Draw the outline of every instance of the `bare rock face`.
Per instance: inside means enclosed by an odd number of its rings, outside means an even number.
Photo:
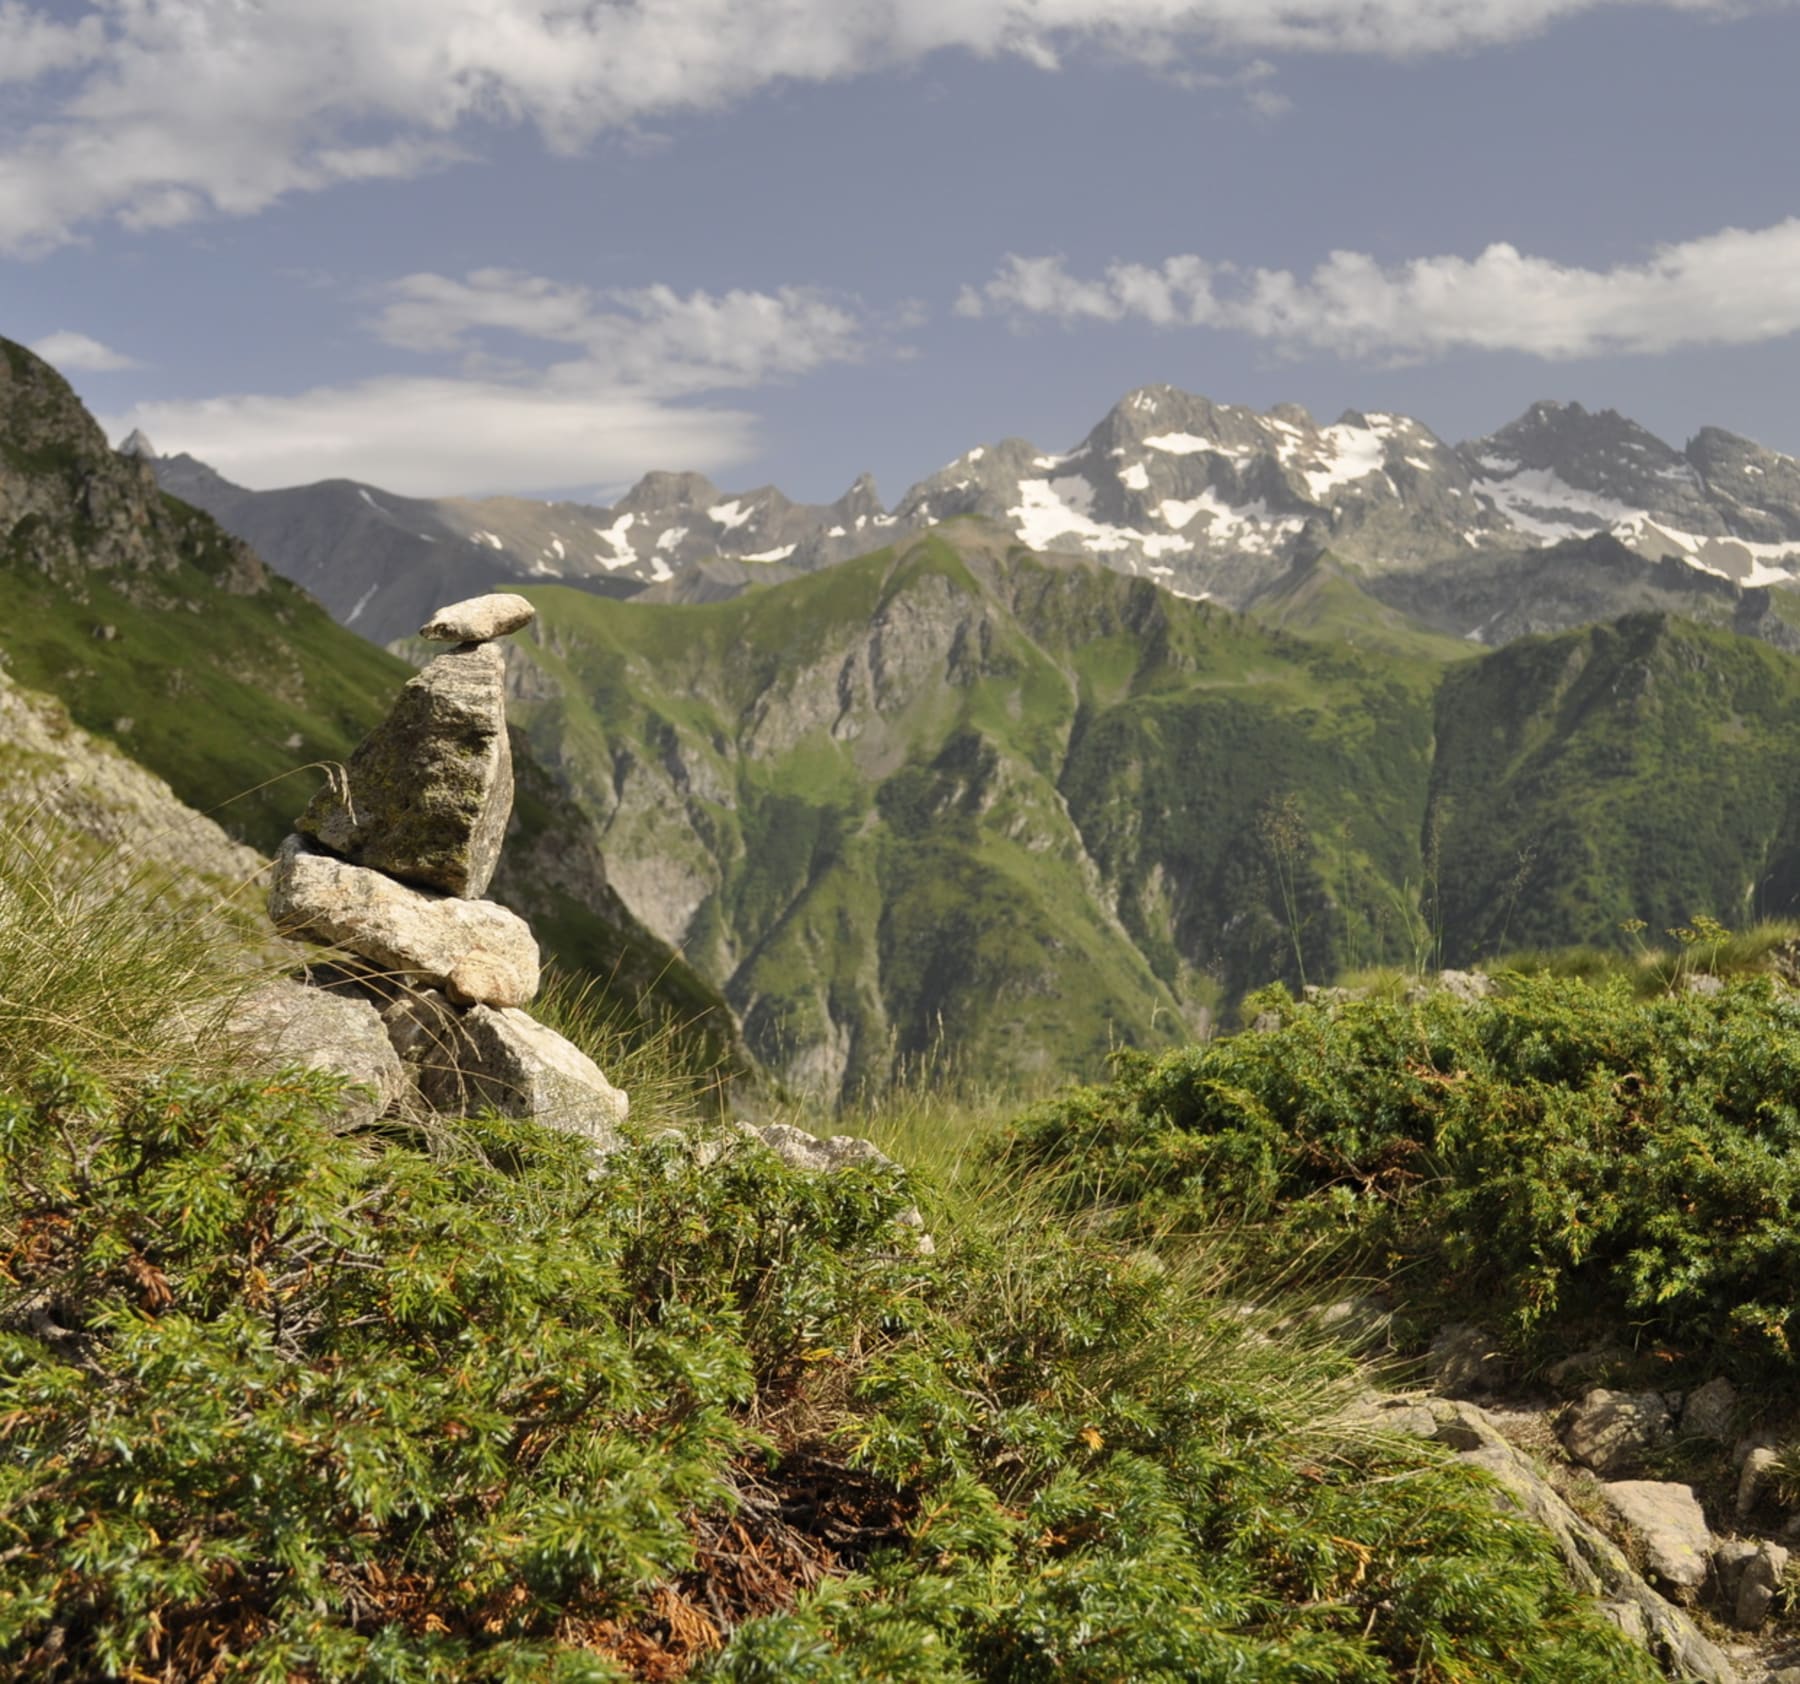
[[[1738,1684],[1738,1675],[1723,1652],[1700,1631],[1686,1612],[1645,1582],[1618,1546],[1570,1507],[1526,1456],[1505,1438],[1493,1417],[1473,1404],[1435,1398],[1406,1409],[1386,1407],[1406,1400],[1377,1397],[1364,1416],[1433,1439],[1456,1453],[1460,1460],[1493,1474],[1503,1489],[1503,1501],[1547,1529],[1559,1552],[1571,1586],[1581,1594],[1599,1599],[1603,1610],[1625,1634],[1646,1647],[1677,1677],[1704,1680],[1708,1684]]]
[[[536,617],[535,607],[528,599],[513,593],[493,593],[457,602],[441,609],[418,631],[421,639],[457,643],[483,642],[502,637],[520,629]]]
[[[345,1096],[344,1117],[354,1127],[375,1121],[410,1092],[412,1084],[390,1041],[379,1012],[365,1001],[281,977],[251,994],[233,1009],[226,1030],[271,1064],[327,1071],[347,1078],[354,1086]]]
[[[389,715],[355,750],[343,773],[315,797],[297,822],[298,830],[349,861],[400,879],[474,900],[486,891],[498,864],[513,798],[513,771],[505,719],[504,658],[500,650],[486,643],[452,650],[434,660],[404,686]]]
[[[527,923],[496,903],[458,898],[409,887],[375,871],[308,848],[300,836],[290,836],[276,855],[269,893],[269,913],[281,933],[342,948],[382,971],[425,987],[455,986],[468,997],[478,988],[480,1003],[499,1008],[522,1006],[537,994],[540,954]]]
[[[628,1095],[612,1085],[594,1062],[571,1043],[519,1010],[478,1005],[459,1013],[426,1000],[407,1003],[389,1014],[389,1032],[417,1063],[421,1095],[439,1111],[461,1115],[486,1108],[590,1137],[602,1152],[619,1145],[617,1129],[629,1117]]]
[[[1653,1481],[1621,1481],[1601,1484],[1600,1495],[1610,1509],[1642,1539],[1652,1574],[1679,1596],[1691,1595],[1706,1582],[1714,1542],[1694,1490],[1685,1484]]]

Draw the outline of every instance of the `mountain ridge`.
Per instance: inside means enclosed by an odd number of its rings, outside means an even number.
[[[154,459],[163,486],[201,505],[316,592],[340,619],[382,642],[410,634],[433,578],[472,587],[543,578],[619,596],[658,586],[680,597],[688,570],[723,559],[745,579],[816,570],[962,515],[981,515],[1036,550],[1065,549],[1184,594],[1244,607],[1295,563],[1323,551],[1373,573],[1455,572],[1463,563],[1608,534],[1652,565],[1671,557],[1699,578],[1723,578],[1743,588],[1784,588],[1800,579],[1800,463],[1715,427],[1702,427],[1680,452],[1616,412],[1541,401],[1489,436],[1453,446],[1409,416],[1351,410],[1325,426],[1296,404],[1260,412],[1159,385],[1128,393],[1071,451],[1048,453],[1021,437],[975,446],[907,490],[889,511],[866,474],[833,504],[797,504],[774,486],[729,493],[695,472],[651,472],[610,506],[513,498],[410,500],[349,480],[261,493],[238,488],[187,456]]]

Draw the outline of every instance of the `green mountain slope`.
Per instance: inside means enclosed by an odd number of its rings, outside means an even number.
[[[385,713],[410,666],[336,624],[312,597],[275,573],[208,516],[160,492],[147,464],[115,453],[62,378],[24,348],[0,339],[0,656],[18,684],[58,697],[73,720],[166,779],[182,801],[212,815],[232,835],[266,852],[277,844],[319,780],[319,763],[343,759]],[[609,885],[594,825],[524,751],[515,819],[494,894],[532,920],[542,945],[568,969],[606,985],[626,1018],[700,1021],[698,1057],[738,1058],[736,1034],[718,996],[633,916]]]
[[[1800,662],[1758,641],[1657,614],[1644,614],[1558,637],[1525,640],[1447,674],[1439,700],[1429,825],[1440,853],[1438,878],[1447,955],[1460,960],[1519,944],[1618,943],[1623,920],[1643,919],[1653,938],[1703,912],[1733,924],[1800,911]]]
[[[798,1085],[842,1095],[942,1049],[980,1074],[1096,1067],[1110,1046],[1186,1036],[1222,1001],[1282,968],[1295,946],[1322,975],[1348,957],[1346,930],[1373,955],[1392,956],[1400,937],[1390,885],[1414,879],[1429,768],[1432,662],[1368,658],[1289,637],[1084,563],[1036,556],[979,522],[955,522],[918,541],[724,603],[681,607],[605,601],[554,586],[531,591],[542,617],[519,647],[519,719],[538,752],[603,825],[611,872],[628,903],[705,974],[722,980],[756,1052]]]
[[[1245,611],[1266,625],[1304,637],[1345,644],[1369,654],[1446,661],[1468,660],[1479,647],[1416,619],[1370,594],[1363,572],[1326,552],[1297,561],[1291,570],[1252,598]]]

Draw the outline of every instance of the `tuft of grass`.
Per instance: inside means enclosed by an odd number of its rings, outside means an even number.
[[[138,1080],[176,1063],[216,1063],[228,1056],[218,1033],[234,1001],[274,968],[270,954],[258,951],[246,936],[246,908],[203,887],[70,832],[43,809],[0,811],[0,1087],[19,1084],[49,1052],[65,1055],[105,1082]]]

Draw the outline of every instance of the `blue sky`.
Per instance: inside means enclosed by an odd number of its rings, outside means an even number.
[[[701,469],[732,488],[773,481],[798,498],[830,499],[867,468],[890,496],[975,443],[1020,433],[1051,449],[1070,445],[1131,387],[1162,380],[1229,402],[1406,411],[1453,440],[1490,431],[1542,396],[1618,408],[1676,442],[1710,422],[1800,454],[1799,10],[1791,4],[1602,0],[675,0],[0,0],[0,331],[44,349],[117,433],[133,424],[257,487],[344,473],[409,493],[610,492],[652,467]]]

